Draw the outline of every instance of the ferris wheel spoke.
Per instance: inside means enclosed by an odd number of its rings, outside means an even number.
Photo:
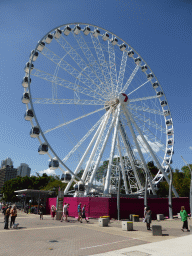
[[[132,169],[134,173],[135,178],[137,182],[139,189],[143,189],[143,187],[139,178],[136,167],[136,162],[134,154],[129,141],[127,134],[126,134],[122,123],[120,119],[119,124],[119,129],[122,140],[127,152],[131,165]]]
[[[104,124],[108,118],[110,114],[111,111],[108,111],[105,115],[104,119],[103,119],[94,135],[86,150],[83,155],[76,168],[74,172],[74,174],[77,174],[79,171],[86,157],[93,145],[93,144],[102,128]],[[74,177],[73,175],[71,180],[66,187],[64,191],[64,194],[67,194],[68,191],[71,186],[75,176]]]
[[[142,98],[130,99],[129,102],[133,102],[142,101],[154,99],[158,98],[156,95],[154,96],[144,97]]]
[[[117,94],[118,93],[117,80],[116,64],[115,59],[115,54],[114,47],[110,41],[108,41],[108,45],[109,61],[109,66],[111,81],[113,93]]]
[[[149,82],[151,80],[148,80],[142,84],[134,90],[128,94],[128,96],[131,95],[131,94],[139,89]]]
[[[77,87],[77,85],[73,83],[63,79],[55,76],[51,74],[45,72],[41,70],[36,69],[34,68],[31,73],[31,75],[38,77],[47,81],[61,86],[74,91],[78,91],[78,93],[84,94],[90,97],[92,97],[102,101],[101,99],[94,90],[80,86],[79,84]]]
[[[128,113],[131,120],[131,121],[137,130],[143,141],[150,153],[157,165],[157,166],[161,172],[164,176],[166,180],[168,183],[169,185],[169,179],[166,173],[159,162],[155,154],[151,148],[149,144],[139,128],[136,123],[132,117],[131,113],[130,113],[127,108],[126,111]],[[178,196],[178,194],[174,187],[173,188],[173,193],[174,193],[177,198]]]
[[[95,111],[89,113],[74,119],[66,122],[55,127],[47,130],[44,132],[43,133],[45,134],[49,132],[64,126],[76,121],[84,118],[91,115],[96,113],[105,109],[106,108],[102,108],[100,109],[99,109]]]
[[[80,72],[72,66],[65,61],[50,50],[49,49],[45,47],[43,51],[40,53],[43,55],[54,63],[61,68],[71,75],[77,79],[82,83],[89,88],[93,89],[96,93],[102,97],[103,97],[103,95],[100,87],[96,84],[94,84],[94,81],[93,81],[82,73]]]
[[[128,194],[129,193],[127,184],[125,172],[124,165],[122,157],[121,149],[119,139],[119,135],[117,135],[117,145],[119,153],[120,158],[120,162],[122,171],[122,173],[124,184],[126,194]]]
[[[108,165],[106,177],[104,189],[104,194],[108,194],[109,192],[110,181],[111,171],[112,164],[115,148],[116,141],[117,135],[118,126],[119,122],[120,111],[120,107],[119,105],[116,111],[116,118],[114,127],[114,131],[112,139],[111,148],[109,159],[109,163]]]
[[[103,124],[99,133],[96,141],[94,146],[93,147],[92,151],[89,157],[89,159],[87,163],[84,171],[82,176],[82,180],[84,180],[85,181],[87,174],[92,162],[94,156],[98,146],[102,137],[102,135],[108,122],[108,121],[110,114],[110,112],[106,117],[106,119],[104,119]]]
[[[71,99],[60,99],[44,98],[32,98],[32,100],[34,100],[33,104],[65,104],[82,105],[102,105],[102,107],[105,103],[103,100],[103,102],[99,100],[87,100]]]
[[[124,93],[125,93],[133,79],[139,69],[139,67],[141,66],[137,65],[130,76],[123,88],[122,91]]]
[[[75,37],[76,40],[80,47],[82,51],[89,63],[89,65],[88,67],[92,68],[94,73],[95,74],[97,79],[99,79],[100,82],[98,83],[102,90],[103,91],[107,92],[108,95],[110,91],[110,88],[105,86],[106,82],[104,82],[103,70],[102,69],[98,63],[90,49],[84,39],[80,33],[80,35]]]
[[[146,118],[142,115],[138,113],[133,110],[132,111],[132,112],[134,116],[135,117],[139,120],[145,123],[148,123],[148,125],[156,129],[157,129],[166,134],[166,129],[159,124],[151,120],[150,118]]]
[[[87,133],[75,146],[65,157],[65,158],[61,161],[66,162],[69,158],[82,144],[91,134],[101,122],[102,122],[106,115],[106,112],[100,119]]]
[[[148,107],[144,107],[142,106],[129,104],[129,105],[128,107],[132,110],[146,112],[154,114],[156,114],[164,116],[163,112],[155,109],[152,109]]]
[[[127,60],[127,52],[123,51],[121,62],[119,74],[118,79],[118,84],[117,88],[118,86],[118,91],[122,91],[123,80],[124,78],[125,71]]]
[[[105,82],[109,88],[113,89],[111,86],[111,82],[110,75],[107,63],[105,59],[105,56],[104,56],[102,48],[99,40],[98,37],[96,39],[91,33],[91,37],[95,51],[97,55],[98,60],[101,67],[102,72],[105,80]]]
[[[94,168],[91,174],[90,178],[88,182],[90,183],[88,184],[92,184],[97,170],[98,170],[98,167],[104,152],[105,148],[113,127],[114,125],[115,120],[115,116],[113,116],[111,123],[109,125],[108,129],[105,130],[107,131],[104,131],[100,141],[102,145],[100,149],[99,144],[97,149],[98,153],[99,154],[95,154],[96,156],[96,162],[94,166]]]
[[[141,160],[142,162],[142,164],[146,174],[148,174],[148,177],[149,183],[151,187],[151,189],[154,195],[156,195],[155,189],[154,188],[154,184],[153,186],[151,178],[149,172],[149,171],[144,158],[138,142],[134,131],[132,125],[130,121],[130,117],[128,113],[125,108],[123,108],[124,114],[127,120],[127,123],[131,132],[133,140],[134,140],[135,144]]]

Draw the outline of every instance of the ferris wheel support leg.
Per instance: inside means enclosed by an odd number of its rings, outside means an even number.
[[[116,120],[114,130],[112,141],[112,144],[110,154],[108,167],[107,171],[105,184],[104,189],[104,193],[102,193],[106,195],[109,194],[110,179],[111,173],[111,167],[113,159],[115,147],[117,135],[118,124],[119,122],[120,109],[120,105],[118,106],[116,112],[117,110]]]
[[[91,176],[89,182],[91,185],[92,183],[94,178],[99,164],[103,154],[105,148],[110,134],[111,134],[112,129],[115,121],[115,117],[113,117],[113,118],[108,131],[104,140],[101,150],[99,154],[95,165]]]
[[[99,133],[105,119],[104,117],[104,119],[99,126],[92,139],[84,154],[81,159],[75,170],[74,174],[77,174],[78,173],[80,168],[88,153],[95,140]],[[64,195],[67,194],[68,191],[71,186],[72,182],[73,182],[75,177],[74,176],[73,174],[71,181],[67,184],[67,185],[64,191]],[[105,116],[107,114],[106,112]]]
[[[125,189],[126,194],[128,194],[128,186],[127,185],[125,172],[124,165],[122,157],[121,149],[120,148],[119,135],[117,135],[117,145],[120,157],[120,161],[121,165],[122,173],[124,183]]]
[[[130,120],[130,117],[128,113],[124,107],[123,109],[124,113],[127,120],[128,125],[132,135],[134,141],[138,152],[143,165],[143,167],[145,171],[146,175],[147,173],[149,183],[151,187],[153,194],[156,195],[155,189],[150,176],[149,171],[144,158],[138,142],[134,131]]]
[[[103,122],[103,124],[101,128],[98,136],[94,146],[93,148],[87,164],[84,171],[82,176],[82,180],[85,181],[86,176],[92,161],[92,160],[97,148],[102,136],[102,134],[104,131],[110,115],[111,111],[109,111],[108,115],[106,117]]]
[[[123,140],[123,142],[125,146],[126,150],[128,154],[128,156],[130,160],[131,166],[133,170],[134,174],[135,177],[140,190],[143,189],[143,186],[142,186],[138,176],[136,168],[134,163],[133,158],[131,154],[131,149],[129,145],[126,140],[128,140],[127,134],[125,138],[125,133],[120,123],[119,125],[119,129],[121,136]]]
[[[166,173],[162,167],[153,151],[145,138],[142,133],[140,129],[137,125],[128,109],[126,107],[126,110],[128,113],[132,123],[133,123],[142,139],[150,153],[157,165],[157,166],[161,172],[164,176],[168,184],[170,183],[168,182],[170,182],[168,177]],[[178,196],[179,198],[179,196],[175,188],[173,186],[172,188],[173,192],[177,198]]]

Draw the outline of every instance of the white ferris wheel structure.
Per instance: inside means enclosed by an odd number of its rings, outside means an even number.
[[[168,182],[169,166],[172,162],[174,138],[173,122],[167,99],[159,82],[147,63],[143,59],[130,45],[114,34],[104,29],[94,25],[79,23],[61,25],[47,33],[38,43],[35,49],[31,52],[29,60],[25,67],[25,76],[22,82],[24,90],[22,101],[26,106],[25,120],[30,121],[32,128],[29,135],[33,138],[38,138],[40,145],[38,149],[39,154],[46,154],[50,157],[49,169],[60,169],[63,174],[63,181],[68,183],[64,191],[65,196],[71,192],[72,181],[76,183],[73,190],[74,196],[86,196],[96,194],[107,196],[117,191],[117,183],[120,171],[122,175],[122,188],[126,194],[143,194],[145,186],[145,175],[148,174],[148,189],[152,194],[156,194],[158,184],[164,179]],[[147,164],[151,160],[158,169],[158,173],[152,174]],[[178,196],[177,191],[173,188],[174,195]],[[81,179],[76,175],[81,171]]]

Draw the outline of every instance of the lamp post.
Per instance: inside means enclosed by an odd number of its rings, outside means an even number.
[[[172,204],[172,167],[171,169],[170,164],[168,164],[170,172],[170,176],[169,191],[169,198],[168,201],[169,199],[168,205],[169,203],[169,219],[173,219]]]
[[[146,171],[146,175],[145,186],[144,199],[144,207],[147,207],[147,195],[148,181],[148,175]]]
[[[192,216],[192,170],[189,164],[185,161],[183,157],[181,155],[181,157],[185,164],[187,164],[188,167],[190,171],[191,177],[190,188],[190,192],[189,196],[190,200],[190,213]]]
[[[121,178],[121,172],[119,169],[119,176],[118,189],[117,200],[117,204],[118,218],[118,222],[120,219],[120,192]]]

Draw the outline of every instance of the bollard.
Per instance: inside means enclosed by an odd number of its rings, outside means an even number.
[[[164,214],[157,214],[157,219],[158,221],[163,220],[164,220]]]
[[[152,232],[153,236],[162,236],[162,227],[159,225],[152,225]]]
[[[108,224],[109,220],[106,218],[99,218],[99,226],[104,227],[108,226]]]
[[[122,221],[122,230],[131,231],[133,231],[133,222],[131,221]]]
[[[139,215],[132,215],[132,221],[135,222],[139,222]]]

